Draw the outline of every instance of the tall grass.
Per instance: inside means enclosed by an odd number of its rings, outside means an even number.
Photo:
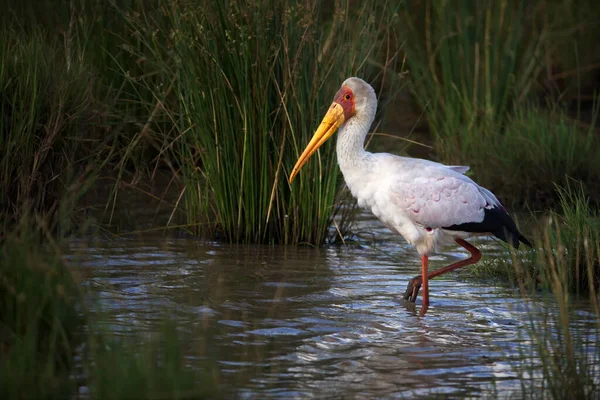
[[[529,104],[516,109],[508,118],[503,132],[482,133],[481,138],[474,141],[472,148],[476,155],[470,163],[475,171],[479,182],[492,188],[502,198],[514,203],[529,204],[539,208],[553,206],[564,209],[565,204],[560,195],[561,190],[556,191],[556,186],[565,187],[573,178],[584,183],[584,193],[600,200],[600,159],[596,156],[600,150],[600,140],[597,133],[598,102],[596,104],[591,123],[587,127],[569,117],[563,108],[556,105],[547,110]]]
[[[600,279],[600,213],[592,207],[582,185],[572,181],[564,186],[556,186],[559,208],[537,220],[534,249],[526,252],[512,253],[513,257],[493,260],[478,273],[486,278],[495,273],[512,282],[519,288],[523,299],[518,308],[527,312],[527,322],[519,329],[523,346],[519,348],[520,361],[513,365],[521,385],[520,398],[535,399],[562,399],[569,398],[594,399],[598,397],[600,378],[598,367],[600,360],[600,348],[596,340],[600,332],[600,306],[598,294]]]
[[[538,241],[535,261],[539,268],[536,274],[531,275],[528,266],[521,264],[518,259],[513,260],[515,267],[525,279],[521,279],[521,289],[526,297],[541,300],[542,308],[535,307],[525,299],[525,304],[531,316],[524,333],[534,345],[532,353],[523,353],[524,359],[517,367],[521,382],[524,397],[557,399],[572,398],[592,399],[598,397],[600,377],[597,367],[600,362],[600,348],[597,343],[597,338],[600,333],[600,305],[597,291],[600,266],[600,215],[590,210],[581,188],[568,187],[559,189],[562,216],[554,215],[550,223],[546,225]],[[533,291],[532,287],[543,289]]]
[[[597,344],[597,337],[600,332],[600,313],[597,294],[594,288],[588,302],[584,303],[573,294],[568,286],[569,278],[566,274],[570,268],[562,264],[563,258],[547,250],[539,261],[544,261],[547,274],[546,282],[549,291],[542,295],[532,293],[527,289],[523,288],[526,294],[541,302],[542,307],[535,307],[526,301],[525,307],[531,315],[523,333],[534,345],[532,349],[522,351],[523,361],[515,367],[519,375],[524,398],[546,399],[562,399],[567,398],[592,399],[598,397],[600,377],[597,368],[600,361],[600,349]],[[587,247],[584,257],[588,259],[584,266],[585,272],[590,278],[597,273],[598,264],[592,260],[600,254],[600,246],[596,243]]]
[[[592,295],[591,286],[597,286],[600,281],[600,256],[594,247],[600,242],[600,213],[597,206],[591,204],[590,198],[586,193],[586,187],[580,182],[568,180],[564,186],[555,186],[558,207],[541,215],[532,213],[529,219],[530,230],[536,239],[535,250],[518,253],[518,260],[505,257],[486,260],[464,272],[476,277],[498,276],[515,284],[523,284],[533,290],[549,290],[552,270],[559,267],[563,286],[577,296]],[[591,281],[588,273],[589,265],[593,274]],[[554,264],[549,268],[550,260]]]
[[[594,105],[591,124],[585,126],[570,118],[551,96],[543,106],[533,105],[535,95],[540,93],[543,72],[551,65],[555,47],[562,43],[556,33],[567,28],[557,25],[558,14],[546,15],[548,9],[556,10],[557,6],[546,2],[533,4],[521,1],[482,1],[451,0],[440,2],[407,2],[405,10],[407,63],[411,79],[410,86],[416,100],[424,112],[433,135],[436,157],[447,163],[470,165],[479,183],[489,187],[507,203],[516,203],[539,207],[558,204],[554,191],[554,184],[564,185],[568,176],[588,184],[589,194],[596,195],[600,165],[596,156],[600,143],[596,134],[598,106]]]
[[[75,398],[83,387],[92,398],[103,399],[144,398],[181,398],[215,396],[219,393],[217,369],[213,365],[197,360],[192,362],[184,356],[184,349],[191,343],[190,338],[183,335],[181,327],[165,318],[151,338],[136,333],[118,338],[106,330],[107,323],[101,311],[89,312],[85,305],[95,305],[93,294],[85,291],[74,272],[76,265],[67,265],[63,259],[60,243],[51,239],[44,221],[37,220],[38,229],[31,229],[32,223],[22,218],[19,228],[7,234],[0,246],[0,398],[5,399],[52,399]]]
[[[383,58],[382,65],[392,66],[394,54],[382,56],[381,47],[392,34],[387,29],[391,17],[389,4],[367,1],[355,7],[339,1],[333,10],[327,10],[321,1],[262,0],[257,2],[236,1],[227,3],[201,2],[175,2],[164,5],[163,9],[171,23],[171,30],[158,33],[167,39],[148,41],[154,55],[162,61],[168,76],[173,78],[179,105],[177,120],[178,136],[174,146],[186,187],[182,202],[187,222],[191,226],[209,222],[213,235],[235,242],[323,243],[333,217],[340,209],[336,202],[340,182],[333,145],[329,142],[291,188],[286,181],[290,169],[308,141],[337,88],[347,76],[358,74],[368,79],[379,73],[369,61]]]
[[[117,182],[113,196],[115,201],[119,182],[126,176],[135,182],[147,171],[168,160],[169,152],[162,152],[164,136],[155,134],[173,127],[172,121],[166,121],[158,114],[154,89],[160,85],[158,71],[135,51],[141,47],[141,38],[136,38],[125,18],[129,15],[139,15],[143,12],[156,12],[157,5],[152,2],[135,2],[124,0],[109,4],[96,0],[81,0],[59,3],[51,0],[10,2],[10,11],[0,16],[3,26],[1,82],[3,86],[0,147],[12,155],[1,160],[3,186],[0,207],[7,219],[16,220],[25,210],[53,214],[58,208],[56,201],[65,190],[73,191],[70,202],[61,201],[64,213],[79,206],[78,200],[102,170]],[[38,172],[29,168],[35,156]],[[25,165],[15,168],[17,160],[25,160]],[[106,204],[111,216],[114,203]],[[69,217],[65,216],[54,220],[67,221]]]
[[[581,0],[577,1],[551,2],[545,3],[545,20],[554,23],[553,31],[548,39],[555,43],[556,51],[545,55],[547,66],[544,81],[550,95],[556,95],[572,104],[591,102],[598,87],[600,75],[600,55],[596,48],[597,42],[596,38],[600,35],[600,26],[597,22],[600,18],[600,11],[594,0]]]
[[[600,255],[597,251],[597,247],[600,242],[600,213],[597,208],[591,205],[589,197],[585,193],[584,186],[579,182],[570,181],[563,187],[557,186],[556,190],[559,203],[558,209],[551,212],[537,221],[537,250],[508,269],[515,274],[518,282],[526,282],[536,289],[552,290],[550,286],[558,273],[560,273],[561,284],[565,289],[578,296],[593,296],[600,282]]]
[[[70,220],[73,204],[93,180],[92,160],[96,155],[92,145],[94,139],[90,134],[92,125],[97,121],[93,95],[94,80],[81,62],[68,62],[69,55],[54,43],[48,43],[39,31],[25,32],[5,27],[0,33],[4,39],[0,43],[0,152],[0,216],[4,228],[19,220],[25,213],[36,213],[50,217],[45,219],[56,228],[61,228],[61,222]]]
[[[464,161],[463,156],[477,156],[473,144],[479,143],[481,135],[496,134],[502,128],[506,117],[512,110],[515,103],[526,99],[543,67],[542,54],[547,51],[546,26],[536,26],[537,10],[525,2],[453,0],[437,2],[429,0],[422,2],[406,2],[403,21],[405,25],[407,63],[411,79],[411,88],[417,102],[423,110],[435,139],[435,150],[442,160],[453,163]]]
[[[82,315],[81,293],[76,281],[60,259],[60,253],[51,245],[40,245],[39,236],[45,232],[37,232],[25,228],[17,232],[10,233],[0,246],[0,392],[5,399],[18,398],[64,398],[70,390],[69,372],[74,366],[76,349],[82,338],[77,334],[83,331],[83,324],[85,320]],[[22,219],[21,224],[26,227],[29,223]]]
[[[600,245],[600,211],[590,205],[589,199],[585,194],[583,185],[571,182],[568,186],[557,188],[561,208],[560,213],[554,212],[544,236],[546,250],[550,246],[556,250],[553,256],[561,259],[560,266],[561,272],[560,277],[564,286],[569,290],[578,294],[584,293],[594,296],[600,282],[600,254],[598,246]],[[550,268],[549,271],[552,275],[555,268]]]

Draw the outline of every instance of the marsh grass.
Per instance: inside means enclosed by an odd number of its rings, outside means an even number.
[[[77,332],[82,332],[85,319],[82,315],[81,294],[76,280],[62,262],[59,254],[53,245],[40,245],[39,236],[44,236],[49,232],[32,232],[29,228],[12,233],[4,240],[0,248],[0,389],[3,398],[61,398],[70,390],[69,371],[73,366],[76,348],[81,339]]]
[[[529,314],[529,319],[521,333],[527,342],[535,344],[530,349],[520,349],[522,362],[515,367],[519,375],[524,398],[548,399],[558,399],[571,398],[590,399],[597,398],[600,378],[596,367],[600,362],[600,352],[596,339],[600,331],[598,323],[600,316],[596,291],[586,302],[582,301],[570,291],[566,284],[569,278],[564,273],[569,270],[560,264],[561,260],[547,252],[548,291],[534,294],[523,285],[522,289],[527,297],[538,301],[542,306],[534,306],[525,299],[524,306]],[[589,258],[596,256],[600,250],[597,246],[588,250]],[[587,274],[593,275],[597,266],[590,262],[587,266]]]
[[[449,163],[470,159],[480,181],[502,194],[529,199],[556,198],[560,209],[541,220],[536,248],[503,264],[526,296],[540,298],[555,306],[553,312],[531,319],[525,333],[536,345],[534,354],[524,354],[531,362],[519,366],[525,396],[597,398],[599,354],[595,342],[575,334],[574,324],[581,322],[581,298],[588,298],[588,336],[597,335],[600,313],[597,301],[600,230],[599,216],[588,198],[598,187],[597,104],[590,127],[572,121],[561,108],[531,106],[528,101],[552,53],[552,26],[538,21],[537,9],[525,9],[525,2],[459,1],[408,3],[403,21],[397,21],[395,5],[368,0],[358,3],[306,1],[266,0],[255,2],[149,2],[81,0],[59,3],[49,1],[11,1],[12,14],[4,13],[0,40],[0,275],[0,398],[70,398],[83,386],[95,398],[218,396],[218,374],[214,366],[198,364],[183,356],[190,341],[175,324],[167,322],[154,337],[114,337],[101,328],[102,321],[92,321],[84,308],[86,294],[64,261],[54,235],[70,232],[80,196],[93,184],[103,166],[118,172],[117,183],[127,174],[134,183],[143,171],[166,165],[185,183],[176,206],[189,230],[232,241],[322,244],[328,235],[344,237],[353,207],[346,205],[331,141],[308,163],[292,187],[287,186],[287,173],[308,141],[339,84],[349,75],[359,75],[389,88],[399,46],[393,30],[405,23],[412,89],[431,126],[438,156]],[[583,180],[586,189],[571,184],[567,176]],[[549,181],[562,185],[550,195]],[[338,230],[330,228],[335,216]],[[32,19],[27,24],[18,12]]]
[[[551,222],[537,244],[539,248],[536,259],[540,269],[534,274],[516,258],[512,260],[521,277],[520,288],[526,299],[524,303],[530,318],[522,334],[535,346],[529,351],[521,350],[523,361],[516,368],[519,374],[523,393],[525,398],[548,398],[552,399],[575,398],[589,399],[597,398],[600,379],[597,368],[600,361],[600,349],[597,344],[597,337],[600,332],[600,310],[598,300],[598,274],[600,266],[599,215],[590,215],[583,193],[577,190],[561,189],[561,205],[568,205],[568,212],[563,215],[561,223]],[[527,298],[538,300],[542,307],[534,306]]]
[[[560,269],[564,269],[560,276],[567,289],[577,294],[587,294],[594,296],[600,282],[600,254],[598,246],[600,245],[600,213],[597,208],[593,207],[585,193],[584,186],[577,182],[570,182],[566,187],[557,187],[561,209],[561,213],[553,213],[544,236],[544,246],[546,250],[550,246],[556,250],[555,255],[561,262],[556,261],[555,264],[560,265]],[[556,267],[552,266],[548,271],[554,275]],[[548,281],[548,278],[542,280]]]
[[[473,150],[478,149],[475,156],[469,162],[479,183],[492,188],[499,197],[514,205],[529,205],[537,209],[553,206],[559,208],[563,207],[560,190],[556,190],[556,185],[563,186],[568,185],[569,181],[575,179],[584,183],[585,194],[596,199],[600,196],[600,159],[596,156],[600,148],[600,142],[597,132],[598,102],[595,104],[590,125],[583,125],[567,115],[564,109],[557,105],[550,109],[529,105],[516,109],[508,119],[502,133],[483,133],[479,143],[473,143]]]
[[[51,0],[36,2],[10,2],[10,11],[0,16],[3,23],[0,62],[0,87],[2,91],[0,113],[0,150],[10,155],[1,159],[0,209],[5,219],[16,221],[27,212],[55,215],[54,223],[71,221],[69,215],[58,216],[58,211],[73,214],[81,211],[79,200],[101,174],[109,174],[116,182],[111,202],[107,203],[107,217],[97,216],[104,222],[110,223],[120,183],[126,176],[135,184],[146,171],[153,175],[158,165],[169,164],[169,152],[163,152],[164,135],[157,135],[156,131],[167,131],[165,124],[172,127],[173,123],[160,118],[164,115],[158,114],[154,89],[161,85],[156,67],[146,62],[149,58],[138,55],[135,50],[141,47],[141,38],[136,37],[127,21],[127,15],[140,15],[142,11],[156,13],[156,6],[151,2],[133,2],[124,0],[109,4],[95,0],[78,0],[58,4]],[[68,191],[71,195],[70,203],[63,199]]]
[[[536,96],[544,91],[539,83],[560,41],[556,33],[564,31],[565,26],[557,27],[557,12],[551,18],[543,11],[555,6],[545,2],[534,5],[522,2],[489,1],[477,2],[457,1],[407,3],[404,12],[407,60],[412,93],[426,117],[433,136],[436,157],[449,164],[467,163],[479,183],[492,189],[506,203],[526,204],[538,208],[558,204],[558,198],[554,195],[553,184],[565,185],[567,176],[585,182],[591,194],[599,184],[600,165],[596,156],[600,145],[597,134],[598,103],[594,102],[591,124],[583,124],[567,115],[565,109],[550,95],[543,104],[534,104]]]
[[[522,393],[518,397],[536,399],[558,399],[571,398],[592,399],[598,397],[600,378],[597,367],[600,362],[600,348],[597,343],[597,338],[600,333],[600,306],[598,294],[600,271],[600,215],[597,209],[591,206],[580,182],[569,181],[564,187],[556,186],[560,208],[535,220],[534,250],[513,252],[506,257],[491,260],[473,268],[476,276],[487,278],[494,274],[513,283],[520,291],[522,298],[519,308],[527,312],[527,320],[520,330],[521,341],[524,345],[518,348],[520,360],[514,367],[520,381]]]
[[[489,277],[490,271],[515,284],[520,290],[523,299],[519,307],[527,312],[528,319],[520,329],[521,341],[526,345],[519,347],[520,361],[514,367],[521,384],[520,397],[534,399],[597,398],[600,380],[597,366],[600,362],[600,348],[596,342],[600,331],[600,306],[598,294],[600,271],[600,213],[591,206],[580,182],[569,181],[564,187],[556,186],[560,208],[542,218],[537,217],[534,250],[514,252],[510,256],[493,260],[478,268],[478,276]]]
[[[233,242],[278,243],[324,243],[333,217],[340,212],[348,216],[337,201],[340,185],[333,144],[328,142],[291,187],[287,183],[288,173],[308,141],[337,88],[347,76],[358,74],[368,79],[380,72],[367,61],[383,55],[385,68],[393,66],[395,54],[383,54],[381,48],[392,34],[384,27],[389,26],[390,9],[388,4],[366,1],[355,7],[337,2],[331,25],[326,21],[322,3],[312,1],[262,0],[257,2],[199,3],[177,2],[164,5],[163,10],[171,25],[169,31],[159,31],[155,40],[146,42],[151,54],[162,63],[165,74],[174,80],[174,90],[180,106],[172,115],[179,129],[173,147],[185,186],[181,201],[186,221],[194,233],[204,233],[200,227],[209,227],[208,235]],[[147,37],[148,26],[133,20],[139,27],[141,36]]]
[[[486,1],[478,2],[458,0],[437,2],[406,2],[403,21],[405,26],[407,61],[412,91],[419,106],[423,109],[435,141],[435,150],[442,160],[453,163],[463,161],[462,156],[476,156],[473,145],[479,143],[481,135],[487,132],[496,134],[503,126],[506,117],[512,110],[516,102],[525,100],[532,89],[543,66],[541,55],[546,49],[546,26],[536,26],[537,8],[526,7],[526,2]]]
[[[184,334],[178,324],[166,318],[159,325],[149,338],[139,334],[115,336],[114,333],[104,332],[100,326],[94,328],[87,345],[89,361],[85,366],[85,375],[90,378],[85,380],[92,398],[100,399],[159,398],[185,399],[190,398],[215,398],[220,394],[218,368],[207,361],[193,360],[183,354],[188,354],[190,345],[194,342],[194,338]]]
[[[20,228],[7,235],[0,247],[0,396],[4,399],[38,399],[69,398],[81,393],[81,387],[94,399],[147,398],[181,398],[215,396],[218,392],[218,369],[208,362],[185,357],[194,338],[188,327],[183,328],[166,316],[158,323],[150,336],[137,333],[117,335],[108,328],[109,324],[96,303],[93,294],[83,289],[75,271],[77,265],[66,265],[59,243],[51,239],[51,232],[44,228],[47,224],[38,219],[39,230],[29,229],[31,222],[22,219]],[[95,308],[93,313],[87,308],[90,304]]]
[[[594,247],[600,242],[600,214],[597,207],[590,203],[590,199],[585,192],[585,186],[580,182],[568,180],[564,186],[554,185],[559,207],[544,214],[532,213],[527,224],[536,243],[533,250],[523,249],[506,256],[488,259],[484,258],[482,262],[464,271],[465,275],[477,278],[497,277],[516,285],[524,283],[533,290],[548,289],[549,271],[548,267],[549,253],[558,258],[553,262],[563,270],[560,275],[565,279],[563,283],[571,293],[579,295],[591,295],[590,283],[597,287],[600,280],[600,259]],[[593,273],[593,281],[589,281],[588,268],[591,264]],[[506,245],[507,253],[513,250]]]
[[[545,55],[547,67],[543,79],[547,94],[553,97],[557,96],[572,104],[581,103],[590,103],[594,97],[594,92],[598,86],[600,66],[600,53],[596,50],[597,42],[596,38],[600,35],[600,26],[597,22],[600,18],[600,10],[593,0],[580,1],[548,2],[545,6],[546,21],[553,21],[554,27],[548,39],[555,43],[555,52]]]
[[[25,32],[5,27],[1,32],[3,39],[0,44],[0,146],[2,153],[0,160],[0,218],[5,229],[27,214],[39,214],[56,230],[64,229],[63,221],[70,221],[77,200],[93,181],[95,172],[90,161],[94,159],[93,138],[90,134],[92,124],[97,121],[94,107],[93,90],[94,81],[82,63],[66,63],[63,48],[47,43],[39,31]],[[72,207],[65,207],[68,202]]]
[[[594,296],[600,282],[600,254],[597,249],[600,242],[600,214],[597,208],[591,205],[589,197],[585,194],[584,187],[580,182],[570,181],[563,187],[556,186],[556,190],[560,208],[536,220],[537,227],[535,251],[519,256],[519,261],[512,260],[512,267],[506,266],[505,270],[509,272],[515,282],[521,283],[525,282],[534,290],[553,291],[554,280],[560,277],[562,286],[574,296]]]
[[[487,143],[481,145],[494,151],[481,149],[483,154],[487,154],[494,168],[486,168],[482,162],[479,166],[478,177],[498,189],[503,197],[518,199],[538,206],[556,205],[565,212],[570,208],[564,201],[565,192],[556,186],[565,187],[574,179],[581,181],[586,195],[600,198],[600,159],[596,156],[600,150],[600,142],[597,132],[598,102],[596,102],[590,125],[582,125],[568,116],[560,106],[554,106],[550,109],[543,109],[533,106],[526,106],[516,110],[510,118],[504,133],[488,137]]]

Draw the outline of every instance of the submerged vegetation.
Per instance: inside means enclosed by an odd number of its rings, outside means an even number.
[[[153,182],[160,172],[169,176],[167,191],[176,192],[173,202],[155,196],[148,199],[170,205],[167,227],[209,239],[252,243],[321,244],[350,234],[355,206],[347,204],[331,141],[309,162],[293,186],[287,185],[287,175],[344,77],[359,75],[376,86],[382,107],[395,101],[395,93],[406,87],[415,110],[426,120],[433,158],[446,163],[471,165],[475,180],[496,192],[505,203],[535,210],[535,250],[482,266],[488,275],[499,271],[522,288],[523,295],[559,305],[546,321],[532,320],[525,333],[539,347],[520,371],[524,395],[556,398],[597,396],[598,349],[576,338],[571,324],[577,298],[586,298],[595,319],[600,320],[597,298],[600,262],[600,136],[597,124],[600,107],[597,96],[600,56],[593,50],[600,32],[598,8],[591,2],[431,1],[343,2],[275,0],[215,2],[201,0],[147,2],[82,0],[63,2],[12,1],[0,18],[0,347],[0,388],[3,398],[69,398],[83,387],[94,398],[215,396],[218,384],[218,369],[204,364],[192,371],[183,355],[186,338],[170,323],[153,338],[115,338],[91,317],[85,306],[94,295],[81,289],[76,265],[67,265],[60,251],[65,236],[84,233],[92,222],[107,232],[119,225],[116,204],[124,186],[140,188],[140,182]],[[95,202],[81,200],[102,180],[115,181],[109,196]]]
[[[136,333],[122,337],[115,337],[102,326],[106,323],[101,319],[90,319],[91,313],[86,307],[93,295],[84,291],[74,267],[66,264],[62,256],[59,243],[52,240],[40,242],[39,238],[47,233],[44,228],[34,231],[26,225],[5,238],[0,249],[0,396],[4,399],[20,399],[27,398],[46,399],[71,397],[83,388],[96,399],[146,398],[188,398],[192,396],[213,396],[218,393],[217,383],[218,373],[212,365],[205,363],[194,369],[189,368],[183,352],[186,339],[168,319],[150,339]],[[77,381],[73,379],[74,372],[82,374]]]
[[[77,283],[62,263],[52,247],[38,245],[29,230],[9,235],[0,248],[0,350],[2,362],[0,362],[0,386],[3,398],[12,398],[22,391],[25,395],[23,397],[47,398],[64,396],[69,372],[73,366],[75,351],[79,341],[78,334],[83,329],[82,304]]]
[[[596,398],[599,390],[597,367],[600,362],[600,350],[595,339],[600,332],[600,306],[598,294],[600,265],[600,216],[597,211],[592,211],[581,187],[558,188],[562,214],[553,214],[549,219],[540,238],[534,260],[528,259],[525,264],[515,257],[513,261],[515,269],[520,277],[519,284],[523,294],[550,309],[540,317],[534,319],[533,315],[540,315],[533,302],[526,302],[531,317],[523,332],[534,345],[531,353],[523,353],[524,362],[517,366],[525,398]]]
[[[553,253],[549,247],[550,239],[548,238],[543,252],[538,259],[544,262],[545,268],[543,284],[547,290],[540,292],[533,291],[529,288],[536,286],[535,282],[524,280],[521,284],[521,291],[533,301],[526,300],[525,306],[531,317],[522,331],[526,341],[534,344],[533,348],[520,350],[523,361],[515,367],[520,379],[523,398],[537,399],[542,398],[556,399],[571,398],[593,399],[597,397],[599,389],[598,382],[597,367],[600,362],[600,350],[595,339],[600,332],[600,311],[596,289],[592,285],[588,303],[582,303],[569,285],[574,279],[570,276],[573,257],[562,257],[564,253]],[[592,280],[597,275],[600,252],[600,243],[585,245],[585,253],[581,254],[583,264],[577,264],[586,278]],[[540,314],[539,306],[549,308]],[[517,268],[521,268],[519,261],[515,260]]]

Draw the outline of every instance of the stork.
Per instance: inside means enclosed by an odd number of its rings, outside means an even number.
[[[339,130],[336,147],[338,164],[348,187],[360,207],[368,209],[392,231],[400,234],[407,242],[415,247],[421,259],[421,273],[409,281],[404,299],[414,303],[422,286],[422,300],[421,315],[425,314],[429,306],[429,280],[459,268],[477,263],[481,258],[480,250],[464,239],[474,235],[491,234],[517,248],[521,242],[531,247],[530,241],[520,233],[510,215],[492,192],[476,183],[464,174],[469,168],[465,166],[449,166],[428,160],[404,157],[386,153],[371,153],[364,150],[364,141],[376,115],[377,101],[375,92],[369,84],[357,77],[351,77],[344,81],[322,121],[292,170],[289,179],[290,185],[301,168],[320,146]],[[428,272],[429,256],[439,250],[440,245],[455,242],[470,252],[470,257],[432,272]]]

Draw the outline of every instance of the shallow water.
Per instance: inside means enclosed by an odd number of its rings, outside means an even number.
[[[519,384],[513,366],[520,356],[519,346],[528,345],[521,329],[530,317],[514,289],[462,281],[453,273],[430,282],[431,304],[426,317],[419,317],[420,297],[415,308],[400,300],[410,278],[419,272],[420,262],[416,252],[405,245],[402,239],[389,234],[374,221],[362,222],[373,229],[378,243],[325,248],[270,246],[250,246],[204,243],[191,239],[145,238],[73,243],[71,257],[83,265],[84,283],[94,288],[99,297],[98,306],[108,317],[109,330],[119,334],[152,332],[167,314],[191,330],[201,325],[202,331],[189,346],[189,357],[207,359],[217,364],[221,372],[221,383],[230,394],[243,398],[404,398],[431,398],[432,394],[454,397],[518,394]],[[459,248],[449,248],[444,254],[432,258],[431,268],[438,268],[469,254]],[[478,240],[486,257],[505,256],[494,240]]]

